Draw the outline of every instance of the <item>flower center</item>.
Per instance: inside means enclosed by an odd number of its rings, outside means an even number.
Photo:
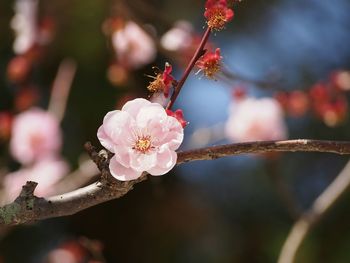
[[[210,28],[214,29],[219,30],[223,29],[225,24],[227,21],[225,13],[221,8],[215,8],[212,12],[207,23]]]
[[[166,87],[163,79],[162,74],[158,74],[156,77],[156,79],[154,81],[150,82],[147,88],[150,92],[157,92],[164,91]]]
[[[209,78],[213,78],[220,69],[220,64],[218,60],[216,59],[212,59],[207,61],[206,60],[204,67],[204,72],[205,76]]]
[[[140,136],[142,137],[138,137],[136,142],[135,143],[133,147],[133,149],[144,154],[145,153],[149,151],[152,147],[151,139],[150,136]]]

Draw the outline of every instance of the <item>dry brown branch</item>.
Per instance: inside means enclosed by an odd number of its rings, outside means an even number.
[[[278,263],[291,263],[296,262],[296,255],[301,245],[310,231],[322,218],[325,214],[337,201],[345,191],[349,188],[350,184],[350,162],[348,162],[341,172],[336,178],[313,203],[312,207],[297,220],[290,231],[279,256]]]
[[[134,185],[148,178],[145,173],[141,177],[134,181],[122,182],[116,180],[111,176],[108,166],[112,154],[104,150],[98,152],[90,143],[86,143],[86,148],[92,160],[95,162],[101,173],[99,181],[83,188],[64,194],[48,198],[42,198],[36,197],[33,193],[37,184],[33,182],[27,182],[18,198],[13,202],[0,208],[0,225],[13,225],[55,217],[71,215],[95,205],[123,196],[132,189]],[[222,157],[250,153],[255,153],[278,152],[282,151],[291,152],[299,151],[310,152],[327,152],[339,154],[350,154],[350,142],[325,141],[313,140],[290,140],[284,141],[250,142],[209,147],[195,150],[191,150],[178,153],[178,160],[177,164],[193,161],[202,160],[210,160]]]
[[[133,185],[146,179],[146,174],[134,181],[122,182],[112,179],[108,167],[109,162],[108,153],[104,151],[97,153],[89,143],[87,147],[89,151],[91,159],[95,162],[101,172],[100,181],[87,186],[68,193],[47,198],[41,198],[33,195],[37,183],[29,181],[24,185],[20,194],[15,201],[0,208],[0,225],[14,225],[53,217],[57,217],[71,215],[97,204],[121,197],[132,189]]]
[[[273,152],[324,152],[340,154],[350,154],[350,142],[331,141],[317,140],[299,139],[297,140],[273,141],[250,142],[215,146],[182,152],[178,153],[178,164],[179,164],[191,161],[206,160],[210,160],[233,155],[244,154],[255,154]]]

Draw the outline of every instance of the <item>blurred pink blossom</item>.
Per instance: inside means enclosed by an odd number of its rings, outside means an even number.
[[[96,240],[90,240],[84,237],[82,237],[76,240],[69,240],[65,241],[58,247],[50,251],[43,262],[48,263],[79,263],[83,262],[88,263],[101,263],[106,261],[103,261],[102,251],[103,247],[102,243]],[[100,259],[94,259],[98,257]]]
[[[251,98],[247,98],[238,101],[230,106],[229,117],[226,126],[226,135],[230,140],[238,142],[251,141],[276,140],[282,140],[287,138],[287,128],[284,120],[283,111],[279,103],[274,98],[263,98],[259,99]]]
[[[343,91],[349,91],[350,89],[350,71],[346,71],[340,70],[338,71],[337,71],[332,74],[333,82],[337,88],[338,88]]]
[[[137,69],[149,63],[155,59],[156,55],[156,48],[154,43],[150,36],[142,29],[134,22],[127,21],[123,28],[118,29],[113,33],[112,38],[112,43],[114,48],[117,55],[118,62],[124,66],[131,69]]]
[[[192,26],[189,22],[180,20],[175,23],[173,28],[172,28],[164,34],[161,38],[160,42],[163,47],[168,50],[173,51],[179,51],[184,50],[190,47],[192,43],[193,38],[192,33],[193,35],[193,30]]]
[[[173,168],[176,163],[177,155],[175,151],[180,145],[183,139],[183,128],[177,119],[168,115],[161,105],[144,99],[138,98],[126,103],[120,111],[119,110],[108,112],[104,118],[102,126],[99,129],[97,135],[102,145],[115,154],[110,161],[110,170],[112,175],[117,179],[123,181],[133,180],[141,176],[142,172],[146,171],[152,175],[163,175]]]
[[[13,18],[11,22],[11,26],[15,32],[16,36],[13,46],[14,52],[17,54],[22,54],[28,51],[32,47],[36,40],[37,34],[37,16],[38,0],[16,0],[14,8],[15,12],[15,16]]]
[[[77,263],[82,262],[77,260],[72,252],[66,249],[61,248],[57,248],[49,252],[48,257],[47,255],[46,262],[49,263],[62,263],[60,262],[69,263]]]
[[[35,195],[42,197],[47,197],[54,193],[53,185],[66,175],[69,170],[68,165],[65,161],[59,159],[53,158],[43,159],[35,163],[31,166],[27,168],[23,168],[19,170],[12,173],[6,175],[4,179],[3,184],[5,191],[5,197],[6,201],[13,201],[19,194],[21,190],[23,185],[28,181],[33,181],[39,183],[35,190]]]
[[[58,120],[51,114],[38,108],[33,108],[17,115],[14,119],[12,128],[10,144],[10,151],[14,158],[23,164],[28,164],[41,159],[56,155],[60,149],[62,144],[62,136]]]

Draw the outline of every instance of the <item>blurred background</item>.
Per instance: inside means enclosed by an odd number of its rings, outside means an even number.
[[[37,194],[44,196],[71,191],[96,180],[97,172],[84,153],[83,144],[88,140],[100,148],[96,133],[106,112],[117,109],[130,99],[150,96],[146,87],[152,79],[148,75],[155,76],[168,60],[173,66],[173,76],[178,79],[200,39],[205,23],[203,15],[205,1],[111,0],[107,1],[29,0],[4,1],[0,3],[0,166],[2,204],[13,201],[25,180],[36,180],[42,186]],[[329,185],[347,162],[347,157],[321,153],[288,153],[283,154],[229,157],[213,161],[202,161],[181,165],[163,177],[153,177],[137,186],[123,198],[99,205],[69,217],[52,219],[23,226],[0,229],[0,262],[275,262],[293,223]],[[323,1],[311,0],[244,0],[239,3],[230,3],[235,13],[234,19],[221,31],[211,35],[207,50],[221,49],[222,70],[215,79],[206,79],[201,72],[190,75],[174,107],[183,109],[188,125],[185,129],[185,139],[181,150],[217,144],[256,140],[310,138],[314,139],[349,140],[350,128],[348,109],[350,82],[350,0]],[[297,262],[350,262],[350,194],[346,193],[326,216],[310,233],[297,254]],[[39,152],[48,151],[44,158],[32,149],[23,149],[26,142],[35,146],[46,140],[50,142]],[[243,103],[251,103],[248,110],[242,110]],[[28,136],[32,132],[43,137]]]

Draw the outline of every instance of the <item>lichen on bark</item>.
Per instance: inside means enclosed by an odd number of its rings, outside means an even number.
[[[0,221],[4,221],[2,222],[7,225],[8,224],[13,223],[13,222],[18,220],[18,214],[21,210],[21,206],[18,203],[14,202],[10,204],[0,208]]]

